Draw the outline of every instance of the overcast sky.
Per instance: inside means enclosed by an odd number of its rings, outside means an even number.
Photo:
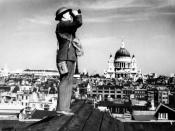
[[[135,55],[139,66],[144,73],[153,72],[160,74],[166,74],[175,73],[175,0],[0,0],[0,67],[6,65],[12,70],[21,68],[22,69],[28,68],[35,69],[56,69],[55,56],[56,58],[56,48],[57,42],[55,34],[55,28],[57,23],[54,19],[56,10],[62,6],[65,6],[77,9],[82,9],[83,21],[83,25],[77,32],[82,42],[85,51],[85,55],[79,59],[80,71],[86,70],[91,73],[102,73],[107,67],[107,63],[110,53],[114,56],[116,51],[120,48],[122,39],[126,42],[125,46],[130,53]]]

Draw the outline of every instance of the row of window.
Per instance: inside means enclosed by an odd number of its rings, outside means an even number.
[[[27,108],[28,103],[22,103],[24,102],[20,103],[23,105],[21,106],[26,106]]]
[[[141,94],[145,94],[147,92],[145,91],[135,91],[135,93]]]
[[[160,91],[159,95],[168,95],[168,93],[161,93]]]
[[[168,113],[158,113],[158,119],[163,120],[163,119],[168,120]]]
[[[109,96],[113,98],[117,98],[121,99],[122,97],[122,95],[115,95],[117,96],[114,95]],[[108,98],[109,95],[105,95],[102,97],[107,98]],[[91,96],[95,97],[98,95],[94,94]]]
[[[112,93],[115,93],[115,91],[111,91],[107,90],[109,91],[104,91],[104,93],[110,93],[108,92]],[[116,91],[116,93],[123,93],[120,91]],[[98,93],[103,93],[103,91],[98,91]],[[95,93],[97,91],[92,91]]]
[[[136,95],[136,98],[145,98],[145,96],[143,95]]]
[[[29,97],[30,96],[25,96],[21,95],[23,96],[18,96],[17,99],[27,100]]]
[[[159,99],[168,99],[168,97],[159,97]]]
[[[116,63],[115,66],[121,68],[121,67],[126,68],[124,67],[129,68],[130,68],[130,63],[119,62],[121,63]]]

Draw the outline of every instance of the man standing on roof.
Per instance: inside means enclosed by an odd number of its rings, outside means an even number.
[[[56,110],[58,114],[73,115],[74,113],[70,111],[70,106],[72,91],[73,81],[73,77],[75,70],[75,69],[77,62],[77,56],[79,56],[82,51],[81,45],[78,38],[76,36],[76,32],[78,28],[82,25],[82,21],[81,10],[75,10],[64,7],[62,7],[56,11],[56,15],[55,20],[60,22],[57,24],[56,31],[56,36],[58,41],[58,45],[56,61],[58,70],[60,74],[60,83],[58,89],[58,97],[57,106]]]

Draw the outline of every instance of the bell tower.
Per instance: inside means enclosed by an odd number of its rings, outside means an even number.
[[[108,64],[107,75],[108,73],[107,77],[110,78],[115,78],[115,72],[114,59],[112,55],[111,53],[108,61]]]

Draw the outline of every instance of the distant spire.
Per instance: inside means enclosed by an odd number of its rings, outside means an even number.
[[[122,38],[122,44],[121,48],[125,48],[125,44]]]

